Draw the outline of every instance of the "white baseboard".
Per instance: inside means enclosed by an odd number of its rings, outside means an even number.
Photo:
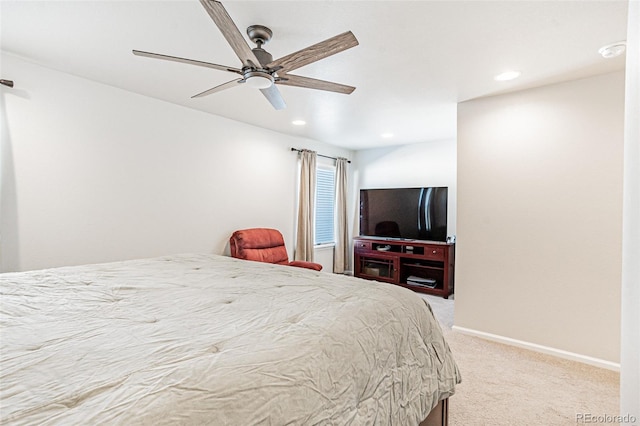
[[[482,338],[504,344],[518,347],[554,356],[561,358],[579,362],[614,371],[620,372],[620,364],[592,357],[532,343],[480,331],[457,326],[453,325],[452,329],[461,333]]]

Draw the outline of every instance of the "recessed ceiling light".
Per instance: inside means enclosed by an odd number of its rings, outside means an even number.
[[[518,71],[507,71],[502,73],[495,76],[493,80],[500,81],[507,81],[512,80],[520,76],[521,73]]]
[[[379,135],[383,138],[392,138],[394,136],[393,133],[387,132],[386,132]]]
[[[292,124],[298,126],[302,126],[306,124],[307,123],[303,120],[294,120],[293,119]]]
[[[598,51],[604,58],[613,58],[619,56],[626,51],[626,41],[620,41],[612,44],[601,47]]]

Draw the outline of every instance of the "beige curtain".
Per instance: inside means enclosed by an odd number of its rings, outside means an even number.
[[[298,206],[297,235],[296,246],[294,256],[295,260],[314,261],[314,229],[315,207],[316,177],[316,152],[308,150],[301,150],[300,155],[301,165],[300,176]]]
[[[335,217],[336,237],[334,253],[334,273],[343,273],[348,269],[349,249],[349,243],[347,221],[347,159],[343,158],[338,158],[336,162],[336,167],[335,194],[336,198],[335,207]]]

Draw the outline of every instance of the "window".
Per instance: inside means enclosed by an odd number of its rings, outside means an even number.
[[[315,244],[331,244],[335,242],[334,233],[334,217],[335,195],[335,168],[328,166],[318,166],[316,173],[316,190],[315,223]]]

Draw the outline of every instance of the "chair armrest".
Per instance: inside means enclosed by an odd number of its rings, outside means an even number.
[[[322,270],[322,265],[321,265],[317,263],[304,261],[291,261],[288,266],[300,267],[314,270],[318,271]]]

